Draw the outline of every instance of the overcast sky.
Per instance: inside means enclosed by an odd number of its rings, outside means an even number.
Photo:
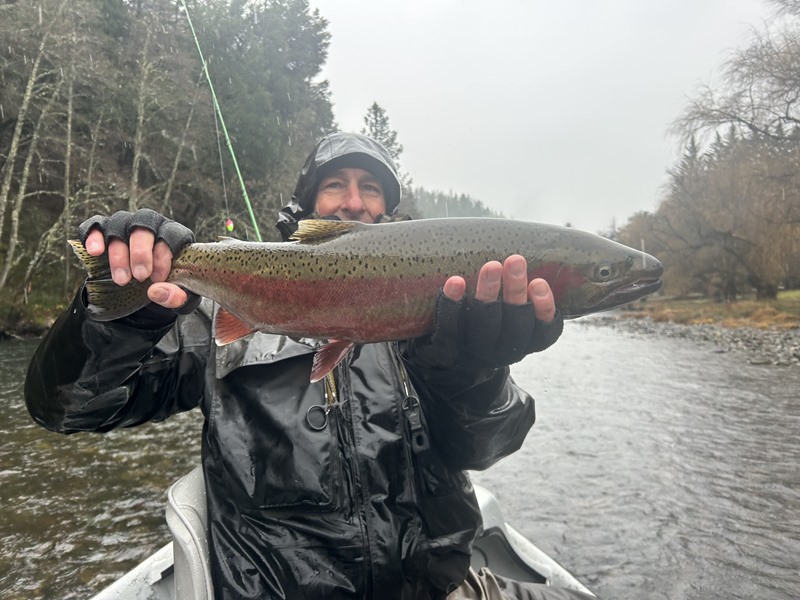
[[[310,0],[328,21],[332,38],[324,77],[330,81],[336,121],[342,130],[360,131],[367,109],[375,100],[385,109],[404,149],[400,167],[427,189],[469,194],[511,218],[571,225],[594,232],[607,229],[614,218],[620,226],[636,211],[656,209],[666,172],[679,150],[666,131],[702,84],[712,80],[730,51],[747,43],[751,26],[760,26],[773,9],[761,0],[593,0]]]

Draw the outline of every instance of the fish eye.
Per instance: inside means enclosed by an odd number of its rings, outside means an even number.
[[[614,268],[610,265],[599,265],[595,270],[595,274],[597,278],[602,281],[606,281],[614,276],[615,272]]]

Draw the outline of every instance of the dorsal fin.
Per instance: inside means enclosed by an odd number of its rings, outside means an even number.
[[[348,233],[356,228],[366,226],[363,223],[350,221],[345,222],[343,221],[320,219],[305,219],[298,222],[298,229],[289,239],[303,243],[317,243],[335,238]]]

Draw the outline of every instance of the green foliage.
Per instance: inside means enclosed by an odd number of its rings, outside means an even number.
[[[268,179],[278,175],[289,156],[295,164],[317,139],[332,128],[333,122],[327,83],[314,83],[325,60],[330,36],[326,30],[327,22],[315,11],[311,14],[306,0],[236,1],[228,3],[211,3],[204,6],[202,27],[197,27],[201,44],[206,50],[210,70],[245,179]]]
[[[99,12],[104,17],[99,24],[101,31],[112,39],[123,40],[129,35],[130,29],[130,14],[126,7],[124,0],[100,0]]]
[[[404,201],[404,211],[416,217],[419,213],[413,191],[411,187],[413,182],[409,174],[402,171],[400,167],[400,157],[403,151],[403,146],[399,144],[397,132],[390,127],[389,118],[385,110],[377,102],[373,102],[364,118],[364,126],[360,132],[379,142],[386,148],[393,160],[398,170],[398,176],[402,186]]]
[[[377,102],[373,102],[364,118],[365,127],[360,132],[379,142],[386,148],[392,158],[399,168],[399,163],[400,157],[403,151],[403,146],[398,143],[397,136],[397,132],[390,127],[388,116],[385,111]]]
[[[5,4],[0,26],[0,165],[0,180],[8,174],[9,188],[0,195],[0,268],[6,262],[12,206],[22,205],[17,255],[3,296],[11,309],[44,290],[49,294],[71,293],[83,275],[76,267],[64,241],[88,215],[126,208],[133,203],[162,211],[194,228],[208,240],[225,233],[224,219],[234,217],[240,237],[253,235],[224,140],[220,157],[211,97],[181,4],[159,0],[43,0]],[[276,209],[287,198],[304,157],[315,140],[334,126],[327,83],[316,81],[326,57],[330,37],[326,21],[303,0],[197,0],[187,2],[220,102],[261,228],[271,230]],[[25,197],[16,202],[31,136],[40,120],[41,136],[31,168],[36,175],[27,184]],[[67,81],[73,88],[71,139],[67,137]],[[42,110],[56,89],[62,89],[55,108],[46,115]],[[65,182],[67,145],[70,149],[70,180]]]

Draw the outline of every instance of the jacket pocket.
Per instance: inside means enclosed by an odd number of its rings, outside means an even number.
[[[241,504],[261,509],[293,509],[329,511],[339,507],[341,473],[335,411],[329,413],[325,428],[310,428],[306,415],[310,407],[324,405],[323,383],[309,383],[313,347],[278,336],[257,334],[251,338],[220,349],[216,358],[216,387],[207,435],[210,450],[220,463],[231,494],[239,495]]]
[[[282,440],[275,440],[266,447],[250,457],[250,476],[244,482],[255,505],[264,509],[289,509],[295,507],[301,508],[305,511],[332,511],[340,508],[341,486],[341,467],[338,450],[337,427],[333,421],[336,417],[330,412],[328,425],[322,430],[314,431],[305,426],[305,422],[294,431],[286,431]]]

